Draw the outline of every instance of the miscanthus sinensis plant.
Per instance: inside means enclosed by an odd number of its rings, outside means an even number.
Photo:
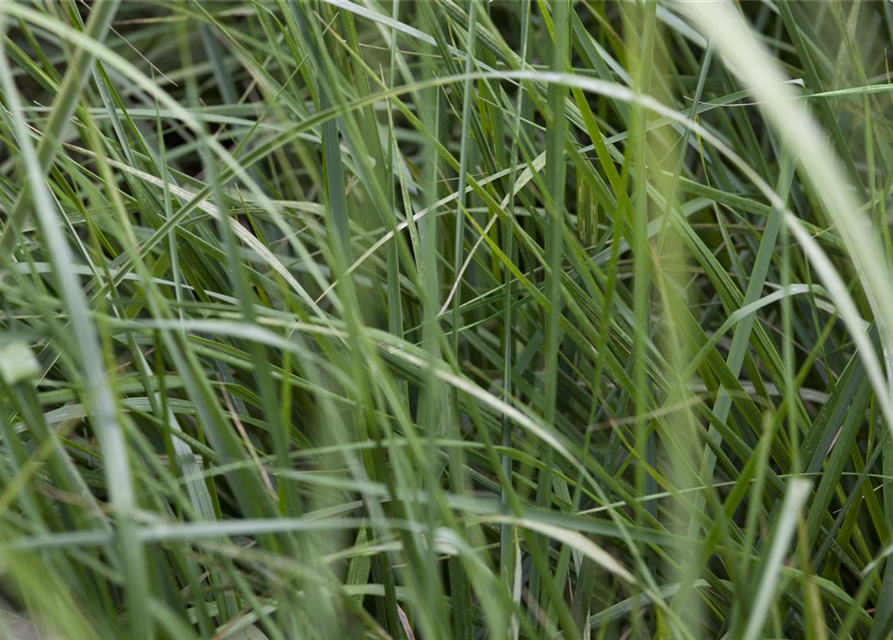
[[[708,2],[565,0],[4,0],[0,13],[0,637],[71,639],[377,639],[890,638],[893,621],[893,284],[888,213],[893,187],[893,106],[887,60],[893,36],[893,3],[825,1]]]

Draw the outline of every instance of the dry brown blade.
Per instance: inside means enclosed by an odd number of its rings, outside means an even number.
[[[228,410],[235,426],[237,430],[245,442],[249,454],[256,465],[263,479],[264,483],[270,492],[274,500],[278,503],[279,499],[278,493],[273,485],[267,472],[256,453],[247,432],[238,416],[233,405],[229,394],[223,389],[222,394]],[[223,380],[218,376],[222,384]]]
[[[397,610],[403,629],[406,634],[408,640],[415,640],[415,637],[407,616],[402,608],[397,604]]]

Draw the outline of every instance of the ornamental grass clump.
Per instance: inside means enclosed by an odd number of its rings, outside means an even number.
[[[621,639],[890,639],[893,627],[893,250],[888,213],[893,193],[893,95],[887,51],[893,38],[893,4],[886,2],[603,0],[22,0],[0,3],[0,605],[0,638],[31,640]]]

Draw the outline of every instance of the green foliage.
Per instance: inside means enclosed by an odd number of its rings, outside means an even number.
[[[877,2],[676,3],[587,0],[93,0],[0,2],[0,537],[0,638],[252,639],[785,638],[893,638],[893,342],[893,250],[886,213],[893,194],[893,119],[885,49],[893,36],[893,4]]]

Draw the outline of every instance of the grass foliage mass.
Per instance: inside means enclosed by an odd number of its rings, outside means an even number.
[[[893,638],[893,253],[887,207],[893,205],[893,90],[889,73],[893,4],[879,1],[365,0],[3,0],[0,11],[0,638],[77,640],[594,639]]]

